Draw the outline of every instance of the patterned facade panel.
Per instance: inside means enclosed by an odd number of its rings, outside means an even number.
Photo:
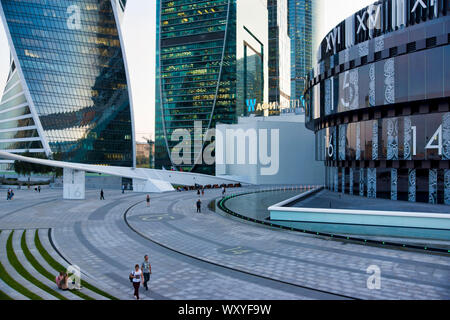
[[[377,196],[377,185],[376,168],[368,168],[367,171],[367,197],[370,198],[376,198]]]
[[[398,150],[399,152],[398,145],[398,119],[394,118],[389,118],[387,121],[388,128],[387,129],[388,138],[387,145],[387,160],[398,160]]]
[[[346,149],[347,127],[349,127],[345,124],[339,126],[339,160],[345,160],[346,158]]]
[[[429,203],[432,204],[437,204],[437,189],[438,189],[437,185],[438,173],[437,169],[430,169],[429,172]]]
[[[379,143],[379,129],[378,120],[377,122],[376,120],[372,122],[372,160],[376,160],[378,159]]]
[[[443,116],[442,126],[442,130],[443,156],[442,154],[443,160],[450,160],[450,113],[445,113]]]
[[[397,200],[398,196],[398,170],[393,168],[392,170],[391,168],[391,200]]]
[[[450,169],[446,169],[444,175],[444,202],[446,205],[450,205]]]
[[[411,160],[413,151],[412,144],[413,140],[412,131],[411,117],[404,117],[404,142],[403,140],[404,148],[404,154],[403,159],[406,160]]]
[[[371,64],[369,67],[369,105],[373,107],[374,106],[376,105],[376,81],[375,64]]]
[[[416,183],[416,170],[414,169],[409,169],[408,174],[408,201],[412,202],[416,202],[416,190],[417,192]]]
[[[384,65],[384,77],[385,75],[384,88],[385,92],[384,99],[384,104],[391,104],[395,103],[395,63],[394,58],[386,60],[386,61]]]
[[[365,169],[363,168],[360,169],[359,180],[359,194],[360,196],[364,196],[365,194]]]

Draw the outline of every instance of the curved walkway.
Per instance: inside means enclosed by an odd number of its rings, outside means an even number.
[[[64,265],[75,264],[80,267],[84,278],[101,289],[120,299],[133,299],[133,293],[127,276],[135,264],[142,262],[143,254],[149,254],[153,269],[149,292],[141,289],[143,299],[352,299],[450,299],[450,258],[441,256],[379,248],[331,241],[287,231],[269,229],[223,216],[208,210],[208,203],[221,195],[219,190],[207,190],[203,199],[203,213],[195,213],[196,192],[189,192],[152,195],[151,206],[146,207],[144,195],[106,191],[106,201],[99,201],[97,192],[87,192],[88,201],[73,201],[55,200],[50,203],[43,201],[45,197],[60,196],[57,191],[46,191],[39,196],[31,192],[24,204],[18,196],[14,203],[0,202],[8,206],[5,214],[0,213],[0,229],[7,231],[21,229],[40,228],[39,235],[47,235],[44,245],[54,259]],[[377,265],[381,270],[381,290],[368,290],[367,285],[367,267]],[[3,240],[7,235],[0,235]]]

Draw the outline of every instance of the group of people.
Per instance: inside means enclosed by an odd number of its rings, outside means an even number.
[[[139,290],[141,283],[148,292],[148,283],[150,280],[150,276],[152,272],[151,265],[149,261],[149,256],[145,254],[144,259],[144,260],[141,265],[137,264],[135,265],[135,269],[131,272],[129,276],[130,282],[132,282],[134,290],[134,295],[135,299],[139,300]]]
[[[55,279],[56,284],[58,288],[65,291],[70,290],[69,283],[69,277],[67,273],[65,272],[60,272],[58,276]],[[81,287],[80,287],[76,289],[81,289]]]
[[[13,189],[9,188],[7,192],[7,200],[13,200],[14,196],[14,194]]]

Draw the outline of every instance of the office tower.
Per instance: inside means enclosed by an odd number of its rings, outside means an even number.
[[[1,17],[6,30],[11,52],[11,68],[0,106],[0,150],[21,154],[29,152],[57,160],[82,163],[132,167],[135,161],[133,115],[120,29],[120,22],[123,17],[126,1],[113,0],[53,1],[34,1],[0,0]],[[13,170],[11,161],[0,160],[2,170]]]
[[[288,34],[288,0],[268,0],[269,28],[269,101],[278,103],[284,107],[289,107],[291,96],[291,40]]]
[[[315,49],[315,35],[317,27],[316,13],[319,0],[288,0],[289,4],[288,8],[289,26],[289,36],[291,40],[291,96],[292,100],[302,100],[303,92],[305,88],[306,80],[309,71],[313,65],[313,60]]]
[[[267,2],[259,0],[221,0],[203,1],[181,0],[171,1],[157,0],[157,26],[155,152],[155,167],[214,174],[214,163],[208,163],[202,158],[207,138],[206,133],[218,123],[234,124],[239,116],[248,113],[247,100],[259,103],[268,101],[268,25]],[[183,152],[179,149],[184,146]]]

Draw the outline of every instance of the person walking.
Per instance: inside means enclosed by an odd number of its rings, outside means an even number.
[[[197,189],[197,195],[200,196],[200,189]]]
[[[146,290],[147,292],[148,290],[148,282],[150,281],[151,269],[151,265],[149,261],[149,256],[147,255],[144,256],[144,261],[141,266],[141,269],[143,273],[144,279],[143,287],[144,286]]]
[[[125,186],[123,183],[122,188],[122,194],[126,193],[125,192]]]
[[[222,195],[224,196],[226,192],[226,188],[227,187],[223,186]]]
[[[41,191],[41,186],[39,184],[38,189],[39,194]]]
[[[151,206],[150,205],[150,197],[148,194],[146,198],[147,207]]]
[[[197,209],[197,213],[201,213],[201,205],[202,203],[200,199],[199,198],[196,204]]]
[[[202,196],[204,196],[205,192],[203,187],[201,191]]]
[[[105,200],[104,196],[104,192],[102,188],[100,194],[100,200]]]
[[[130,275],[130,279],[132,279],[132,281],[134,289],[134,296],[138,301],[139,299],[139,288],[141,283],[143,283],[143,276],[142,272],[139,268],[139,265],[137,264],[135,265],[135,269]]]

